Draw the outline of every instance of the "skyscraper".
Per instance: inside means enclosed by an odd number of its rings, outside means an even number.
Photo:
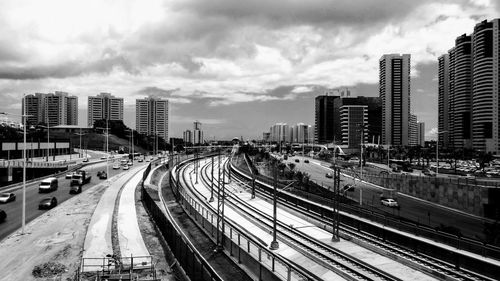
[[[384,144],[399,145],[408,145],[409,137],[410,103],[410,54],[405,54],[401,55],[397,54],[388,54],[382,56],[379,62],[379,93],[382,105],[382,140]]]
[[[65,92],[56,91],[55,93],[50,93],[46,94],[38,93],[34,95],[27,95],[23,98],[22,105],[23,103],[22,113],[24,114],[25,109],[24,105],[26,104],[26,113],[32,116],[27,119],[31,124],[46,123],[50,126],[65,125],[78,125],[78,97],[74,96],[70,96]]]
[[[495,19],[491,21],[484,21],[476,25],[471,35],[462,34],[455,41],[455,46],[447,54],[440,57],[439,62],[439,99],[440,103],[439,116],[439,131],[449,131],[449,146],[456,149],[466,147],[471,147],[479,151],[491,152],[496,154],[500,152],[500,94],[499,96],[500,51],[498,47],[500,43],[500,19]],[[446,137],[440,137],[440,141],[447,141]]]
[[[417,116],[413,114],[410,114],[409,129],[409,138],[408,145],[411,146],[416,146],[418,143],[418,127]]]
[[[499,92],[500,66],[500,19],[496,19],[489,22],[486,20],[476,25],[472,37],[472,128],[473,148],[480,151],[498,153],[500,150],[499,142],[500,122]]]
[[[334,116],[335,120],[341,120],[340,130],[335,130],[335,139],[342,140],[342,144],[347,145],[344,141],[345,130],[345,123],[342,123],[341,112],[336,108],[341,108],[344,106],[366,106],[366,109],[368,118],[366,123],[367,127],[365,127],[364,133],[367,142],[379,143],[379,140],[381,136],[381,119],[382,109],[380,99],[379,97],[370,97],[359,96],[355,97],[342,97],[334,101],[335,112]],[[341,142],[336,142],[339,144]]]
[[[450,96],[449,80],[450,76],[449,61],[449,54],[444,54],[438,58],[438,131],[442,132],[439,136],[439,142],[441,147],[445,148],[449,148],[450,134],[450,122],[449,124],[450,105],[449,94]]]
[[[168,126],[169,118],[168,101],[157,97],[150,96],[143,99],[136,99],[136,130],[140,133],[148,135],[156,135],[163,138],[164,140],[168,140]]]
[[[270,130],[271,136],[271,141],[274,142],[280,143],[281,142],[287,142],[289,132],[289,126],[285,123],[276,123],[276,124],[272,126]]]
[[[291,142],[303,143],[307,143],[309,140],[309,125],[302,123],[298,123],[294,126],[292,135],[293,137],[293,141]]]
[[[118,98],[113,96],[109,93],[101,93],[96,96],[88,96],[88,126],[92,127],[97,120],[123,120],[123,98]]]

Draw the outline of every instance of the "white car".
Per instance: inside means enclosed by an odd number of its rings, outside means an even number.
[[[389,198],[385,198],[381,200],[381,204],[385,206],[392,207],[398,207],[398,202],[393,199]]]
[[[115,163],[114,165],[113,163],[112,169],[120,169],[120,165]]]
[[[74,173],[68,173],[65,175],[65,179],[71,179],[73,174]]]
[[[6,203],[17,200],[16,199],[16,195],[13,193],[1,193],[0,196],[0,203]]]
[[[126,165],[121,168],[124,170],[129,170],[129,166],[127,165]]]

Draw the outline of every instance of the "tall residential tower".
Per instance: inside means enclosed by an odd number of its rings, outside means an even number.
[[[156,97],[150,96],[143,99],[136,99],[136,130],[140,133],[148,135],[156,135],[163,138],[164,140],[168,140],[168,127],[169,117],[168,100],[163,99]]]
[[[388,54],[382,56],[379,62],[380,71],[379,76],[379,93],[382,105],[382,141],[384,144],[399,145],[409,145],[409,139],[410,103],[410,54],[405,54],[401,55],[397,54]]]
[[[88,96],[88,126],[92,127],[97,120],[119,120],[123,121],[123,98],[118,98],[113,96],[109,93],[101,93],[96,96]]]

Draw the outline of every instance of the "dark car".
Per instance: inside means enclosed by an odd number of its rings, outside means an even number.
[[[6,203],[17,200],[16,199],[16,195],[13,193],[0,193],[0,203]]]
[[[39,208],[40,210],[45,209],[51,209],[56,206],[57,206],[57,201],[56,197],[48,197],[43,199],[42,199],[39,204]]]
[[[84,162],[89,162],[89,159],[87,158],[85,158],[81,161]]]
[[[299,159],[295,159],[295,162],[299,163],[301,161]]]
[[[82,185],[74,185],[70,187],[69,193],[72,194],[78,194],[82,192]]]
[[[333,178],[333,175],[331,173],[327,173],[325,176],[328,178]]]
[[[5,212],[5,211],[0,209],[0,223],[4,222],[6,220],[7,216]]]
[[[305,158],[304,163],[309,163],[309,161],[310,160],[306,159]]]
[[[104,171],[100,171],[100,173],[98,173],[99,180],[100,179],[107,179],[107,173]]]

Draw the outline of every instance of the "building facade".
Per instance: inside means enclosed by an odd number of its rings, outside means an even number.
[[[478,151],[489,152],[497,155],[500,151],[500,107],[499,103],[500,65],[500,18],[489,21],[485,20],[475,25],[472,35],[463,34],[455,39],[455,46],[446,54],[439,58],[439,98],[440,102],[439,115],[439,131],[449,133],[440,133],[439,140],[453,149],[472,148]]]
[[[193,142],[193,137],[192,132],[191,130],[187,130],[183,132],[183,140],[185,144],[192,144]]]
[[[310,139],[309,134],[309,125],[303,123],[299,123],[294,126],[292,135],[293,139],[292,143],[293,142],[300,143],[307,143],[309,140]]]
[[[289,138],[289,127],[287,123],[277,123],[270,128],[271,141],[279,143],[283,142],[287,142]]]
[[[197,121],[196,120],[193,124],[193,129],[192,142],[194,145],[203,144],[204,142],[203,132],[201,129],[201,122]]]
[[[340,99],[340,96],[323,95],[315,97],[315,142],[320,143],[330,143],[340,141],[340,120],[335,118],[335,113],[340,109],[335,110],[335,100]]]
[[[413,114],[410,114],[409,129],[409,140],[408,145],[411,146],[416,146],[418,143],[418,131],[417,116]]]
[[[341,122],[342,136],[342,144],[346,145],[350,148],[359,148],[362,143],[366,143],[368,139],[368,136],[364,129],[368,124],[368,105],[344,105],[340,107]]]
[[[417,124],[417,145],[419,145],[423,147],[425,144],[425,123],[423,122],[418,121]]]
[[[70,96],[65,92],[56,91],[56,92],[47,94],[37,93],[33,95],[27,95],[22,98],[22,114],[33,115],[27,118],[27,121],[32,124],[44,123],[50,126],[67,125],[78,125],[78,96]]]
[[[87,125],[92,128],[96,120],[119,120],[123,121],[123,105],[124,103],[123,98],[118,98],[113,96],[109,93],[101,93],[96,96],[88,96],[88,116]]]
[[[382,140],[383,144],[400,145],[408,145],[409,141],[409,132],[410,110],[411,106],[410,101],[410,54],[388,54],[382,56],[379,62],[379,94],[382,105]]]
[[[156,135],[163,138],[164,140],[168,140],[169,128],[169,115],[168,100],[156,97],[150,96],[143,99],[136,99],[136,129],[139,133],[149,135]]]

